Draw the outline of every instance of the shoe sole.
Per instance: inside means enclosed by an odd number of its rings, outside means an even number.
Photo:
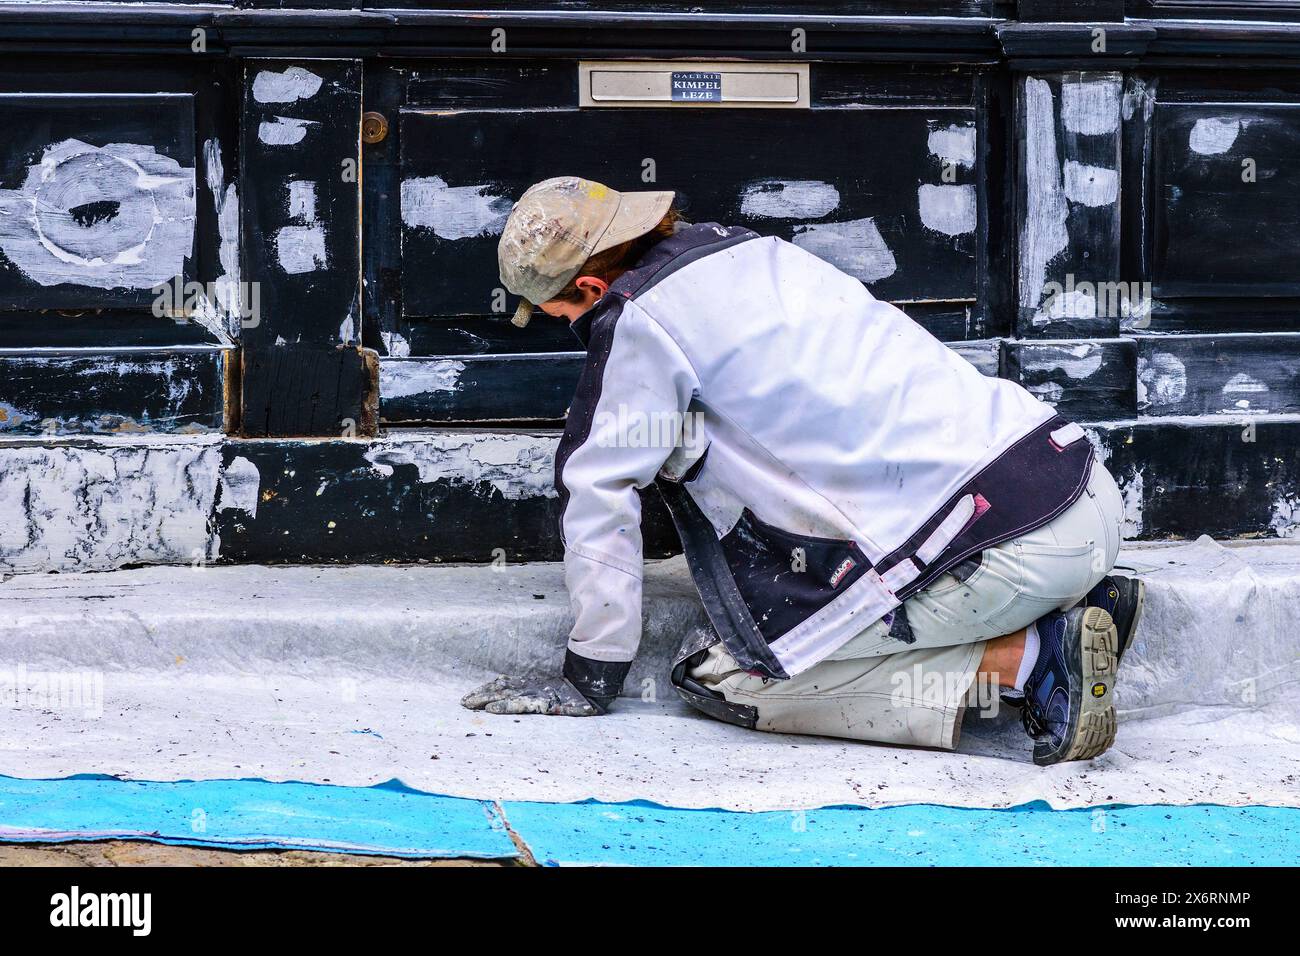
[[[1084,610],[1079,631],[1067,638],[1065,653],[1080,664],[1081,680],[1069,688],[1071,723],[1067,730],[1066,739],[1059,748],[1034,746],[1034,762],[1042,767],[1059,762],[1091,759],[1105,752],[1114,742],[1117,724],[1113,701],[1114,682],[1117,669],[1117,634],[1111,616],[1103,608],[1091,607]]]

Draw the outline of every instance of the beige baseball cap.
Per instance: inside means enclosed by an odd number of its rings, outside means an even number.
[[[511,322],[521,328],[527,325],[535,304],[550,300],[574,278],[587,259],[594,254],[647,233],[659,223],[672,204],[674,191],[619,192],[597,182],[571,176],[548,179],[531,186],[514,206],[506,222],[498,247],[499,276],[506,289],[522,298]]]

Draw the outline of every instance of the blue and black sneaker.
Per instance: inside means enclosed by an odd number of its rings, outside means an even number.
[[[1115,626],[1107,611],[1097,606],[1050,613],[1035,622],[1040,641],[1039,656],[1024,686],[1024,703],[1021,714],[1026,732],[1035,739],[1033,761],[1040,766],[1064,761],[1093,759],[1109,748],[1116,737],[1116,717],[1113,705],[1113,687],[1117,667]]]
[[[1117,659],[1121,660],[1131,643],[1142,614],[1145,596],[1145,585],[1139,578],[1116,575],[1107,575],[1084,597],[1084,607],[1099,607],[1107,611],[1114,622],[1117,634]]]

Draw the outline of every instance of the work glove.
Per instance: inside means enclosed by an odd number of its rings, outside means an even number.
[[[462,698],[462,705],[469,709],[482,710],[495,714],[540,714],[556,716],[592,716],[604,714],[620,691],[631,666],[631,662],[606,662],[587,659],[569,650],[566,654],[562,676],[520,677],[502,676],[484,685]]]
[[[483,710],[495,714],[541,714],[555,716],[593,716],[603,713],[565,678],[552,676],[529,678],[502,676],[478,688],[461,699],[464,707],[473,710]]]

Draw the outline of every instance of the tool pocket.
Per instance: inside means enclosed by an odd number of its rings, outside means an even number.
[[[856,543],[848,540],[817,537],[789,532],[761,521],[746,507],[729,532],[719,542],[738,591],[763,637],[770,643],[822,609],[837,595],[848,588],[871,567]]]

